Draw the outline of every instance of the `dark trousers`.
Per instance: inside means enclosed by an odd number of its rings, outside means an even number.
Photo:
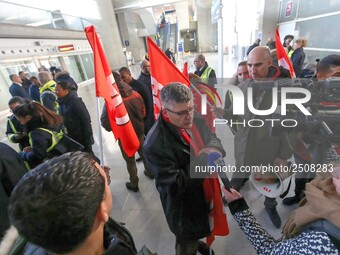
[[[197,240],[176,240],[176,255],[196,255],[198,251],[198,245],[199,241]]]
[[[122,145],[120,141],[117,142],[119,142],[119,146],[121,150],[122,155],[126,163],[127,168],[129,175],[129,179],[132,186],[137,187],[138,187],[139,179],[137,173],[137,167],[135,157],[135,155],[128,157],[124,150],[123,151]],[[148,165],[146,159],[145,159],[143,151],[144,135],[143,135],[139,138],[140,144],[140,148],[139,146],[138,152],[141,158],[145,168],[146,173],[147,172],[149,172]]]

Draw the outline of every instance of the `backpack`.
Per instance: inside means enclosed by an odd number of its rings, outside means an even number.
[[[130,246],[133,250],[133,251],[137,253],[137,250],[135,245],[134,240],[130,232],[124,225],[124,223],[121,223],[115,220],[110,217],[106,224],[105,224],[107,228],[110,233],[116,236]]]

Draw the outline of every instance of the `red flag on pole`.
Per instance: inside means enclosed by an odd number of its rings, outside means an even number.
[[[147,39],[148,53],[150,65],[151,81],[153,97],[155,118],[157,119],[159,115],[161,109],[160,94],[160,90],[166,85],[172,82],[180,82],[188,86],[190,85],[190,81],[180,71],[172,62],[159,48],[149,36]]]
[[[214,178],[208,178],[203,181],[203,185],[206,199],[210,204],[210,208],[209,219],[211,234],[207,238],[207,244],[210,246],[213,242],[215,240],[215,236],[225,236],[229,234],[229,229],[226,216],[221,198],[221,191],[219,181],[217,176]]]
[[[188,68],[188,62],[185,62],[183,66],[183,70],[182,71],[183,75],[189,79]]]
[[[295,78],[295,73],[291,62],[282,44],[281,43],[280,35],[277,27],[276,29],[276,40],[275,38],[276,45],[276,49],[278,61],[279,66],[281,66],[290,71],[291,78]]]
[[[134,130],[117,86],[115,82],[108,62],[101,44],[98,37],[94,25],[85,28],[85,32],[88,40],[92,48],[94,56],[94,64],[96,92],[96,96],[104,98],[112,130],[116,139],[121,141],[123,149],[129,157],[134,155],[140,146],[138,138]]]

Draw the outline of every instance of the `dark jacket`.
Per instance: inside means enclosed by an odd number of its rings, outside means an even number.
[[[47,150],[52,144],[52,138],[51,134],[38,128],[43,128],[58,132],[60,131],[60,127],[49,127],[46,123],[42,122],[40,118],[32,118],[26,125],[26,129],[29,134],[31,138],[30,143],[32,150],[29,152],[21,152],[19,153],[22,159],[29,162],[29,163],[32,168],[38,165],[50,156]]]
[[[34,84],[30,85],[29,89],[29,93],[33,100],[37,102],[40,102],[40,97],[39,86]]]
[[[301,47],[302,48],[297,48],[293,53],[291,57],[292,62],[294,70],[296,77],[300,77],[301,73],[302,73],[302,69],[304,62],[305,58],[305,54],[303,48]]]
[[[151,96],[152,94],[152,90],[151,79],[151,75],[143,74],[145,73],[141,72],[139,78],[137,80],[141,82],[147,86],[150,91]]]
[[[120,239],[115,235],[110,233],[106,227],[104,229],[104,248],[106,249],[103,255],[135,255],[136,253],[129,245]],[[22,252],[23,255],[52,255],[54,254],[39,246],[35,245],[31,243],[27,243]]]
[[[70,93],[63,98],[58,99],[59,107],[59,114],[64,117],[64,124],[67,130],[68,136],[75,140],[84,146],[84,151],[91,152],[92,150],[92,144],[94,143],[92,127],[91,126],[91,120],[90,115],[84,103],[80,97],[73,93]]]
[[[131,86],[121,81],[119,86],[117,82],[117,84],[125,106],[130,119],[137,136],[138,137],[142,137],[144,134],[144,126],[145,108],[143,100],[140,94],[132,90]],[[104,105],[101,117],[101,125],[104,127],[106,131],[111,131],[111,127],[107,112],[106,106]]]
[[[26,167],[16,151],[9,146],[5,144],[0,142],[0,241],[3,235],[10,225],[7,213],[8,202],[8,198],[9,198],[15,186],[21,178],[27,171]]]
[[[16,83],[11,83],[13,84],[9,87],[9,91],[12,96],[12,97],[17,96],[24,98],[32,99],[31,98],[29,94],[28,91],[27,91],[20,85]]]
[[[165,215],[170,229],[176,236],[177,240],[197,240],[209,235],[210,231],[208,217],[209,207],[205,199],[202,183],[203,179],[191,178],[189,174],[191,157],[190,151],[190,147],[183,139],[178,128],[164,120],[161,114],[155,124],[150,131],[144,143],[144,154],[149,164],[149,168],[156,181],[156,186],[159,193]],[[223,151],[223,147],[215,134],[212,134],[205,124],[204,119],[195,118],[195,122],[200,132],[203,143],[207,146],[217,147]]]
[[[13,143],[18,143],[19,145],[20,150],[28,146],[30,146],[29,143],[29,139],[25,129],[25,126],[21,125],[19,121],[16,118],[14,114],[13,114],[9,117],[8,117],[6,134],[7,138]]]
[[[137,80],[133,79],[132,78],[132,82],[129,85],[131,86],[133,90],[139,93],[143,99],[145,107],[146,113],[146,115],[144,119],[145,121],[145,128],[144,133],[147,134],[154,122],[154,117],[153,102],[153,98],[148,87],[143,83]]]
[[[207,62],[205,62],[205,66],[200,70],[196,70],[194,73],[200,77],[202,81],[203,82],[208,84],[213,87],[217,84],[217,82],[215,70],[210,67]],[[208,73],[208,75],[205,75],[206,70]]]
[[[339,250],[335,247],[327,233],[314,230],[304,231],[299,235],[297,237],[280,241],[275,240],[260,224],[253,215],[244,199],[243,198],[230,202],[228,205],[233,216],[237,223],[259,255],[265,255],[269,254],[274,255],[327,255],[333,254],[334,255],[339,254]]]
[[[29,79],[25,78],[23,79],[22,80],[22,86],[29,94],[29,88],[32,83]]]
[[[246,55],[248,56],[251,51],[255,48],[259,46],[259,44],[257,43],[255,43],[250,46],[249,47],[247,50]]]

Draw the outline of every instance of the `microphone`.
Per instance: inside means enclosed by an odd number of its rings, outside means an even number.
[[[215,168],[215,172],[217,172],[223,184],[228,191],[230,191],[231,186],[232,187],[226,173],[222,170],[225,169],[225,162],[220,153],[216,152],[212,152],[208,154],[207,155],[207,165]]]

